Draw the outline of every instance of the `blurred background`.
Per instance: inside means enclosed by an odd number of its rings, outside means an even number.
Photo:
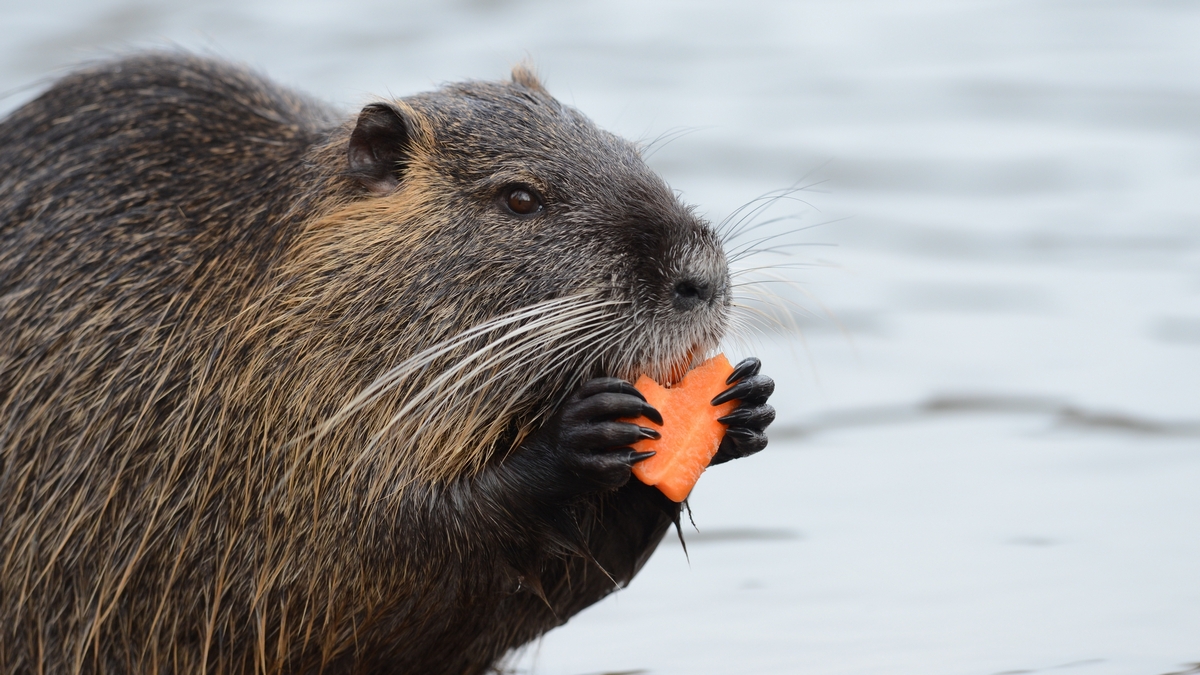
[[[28,100],[74,64],[146,47],[180,47],[245,63],[352,112],[376,95],[403,96],[463,78],[499,79],[523,59],[535,64],[551,92],[609,129],[650,144],[649,163],[708,218],[743,231],[732,242],[747,321],[763,324],[728,343],[731,358],[756,353],[776,380],[778,417],[767,452],[707,472],[692,495],[687,556],[672,534],[629,588],[590,609],[511,659],[512,671],[539,675],[765,673],[1161,675],[1200,672],[1200,282],[1200,4],[1186,0],[884,1],[592,2],[461,0],[454,2],[169,2],[0,0],[0,114]]]

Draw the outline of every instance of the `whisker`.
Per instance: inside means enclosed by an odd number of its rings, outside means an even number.
[[[702,130],[705,127],[683,128],[670,129],[660,134],[654,139],[644,144],[641,149],[642,159],[647,160],[663,147],[685,136]]]
[[[491,331],[501,329],[524,320],[533,319],[528,325],[512,328],[502,335],[492,339],[482,348],[476,350],[458,365],[457,370],[465,367],[472,360],[501,344],[528,332],[561,320],[564,315],[569,319],[595,311],[599,308],[627,303],[619,300],[600,301],[588,295],[575,295],[550,300],[517,309],[469,328],[413,356],[384,373],[335,413],[320,424],[290,441],[282,447],[293,447],[305,438],[312,438],[309,453],[315,452],[318,441],[329,433],[339,424],[360,410],[376,401],[405,382],[409,377],[446,355]],[[288,482],[303,460],[305,453],[296,453],[295,459],[272,488],[272,494]],[[419,400],[409,396],[406,408],[410,408]],[[553,311],[560,311],[555,317],[547,318],[543,316]],[[363,459],[361,453],[347,474]],[[438,385],[445,381],[445,377],[440,377]]]
[[[816,261],[812,262],[799,262],[779,263],[746,268],[740,268],[732,270],[730,274],[730,278],[738,278],[750,274],[761,273],[765,270],[782,269],[806,269],[820,267],[834,267],[830,263],[823,261]]]
[[[762,319],[765,322],[757,325],[764,329],[775,328],[785,331],[792,329],[798,331],[798,327],[794,322],[794,318],[792,318],[792,325],[790,326],[784,323],[773,313],[767,312],[760,308],[747,305],[734,305],[743,311]]]
[[[377,445],[380,440],[399,422],[428,400],[432,392],[438,391],[452,378],[457,378],[460,387],[476,375],[487,370],[496,363],[509,358],[508,352],[520,346],[508,345],[499,353],[494,354],[463,377],[461,373],[475,361],[508,340],[547,325],[553,325],[561,336],[565,329],[579,330],[597,318],[595,310],[602,307],[623,303],[619,301],[606,301],[586,308],[587,312],[564,321],[561,315],[533,322],[513,330],[458,360],[455,365],[449,367],[414,394],[407,397],[407,401],[372,438],[365,448],[351,464],[347,472],[352,472]]]
[[[740,206],[719,222],[716,227],[721,230],[730,224],[735,218],[739,218],[738,222],[741,222],[740,217],[746,210],[764,202],[770,202],[780,197],[790,195],[805,189],[794,184],[790,187],[769,191],[750,200]]]
[[[553,362],[558,355],[571,350],[582,344],[593,342],[605,337],[619,329],[620,325],[610,321],[608,325],[598,331],[589,332],[573,340],[555,345],[548,351],[540,353],[538,362]],[[508,412],[526,389],[532,386],[536,379],[530,378],[522,388],[510,394],[509,399],[496,417],[498,419],[505,419]],[[511,364],[495,374],[494,378],[503,382],[503,376],[514,370],[527,366],[528,362],[519,362]],[[489,381],[479,385],[465,395],[456,400],[462,401],[471,399],[473,395],[482,391],[493,384]],[[581,363],[590,363],[590,355],[580,360]],[[537,344],[530,347],[527,352],[542,345]],[[502,360],[506,361],[511,357],[506,354]]]
[[[729,255],[730,261],[735,261],[746,256],[748,251],[763,252],[764,249],[759,248],[762,244],[787,236],[793,236],[799,232],[835,222],[839,219],[815,224],[762,237],[752,242],[747,243],[741,247],[733,250]],[[796,242],[787,246],[806,245],[823,245],[818,243],[800,242]]]
[[[796,193],[809,188],[789,188],[764,195],[748,202],[733,212],[716,227],[722,243],[726,244],[743,235],[759,215],[781,201],[789,201],[802,204],[819,213],[821,211],[808,201],[792,196]],[[730,224],[730,220],[735,217],[738,219]]]
[[[850,215],[845,217],[829,219],[790,229],[772,235],[768,235],[762,238],[741,244],[738,251],[757,246],[778,236],[792,235],[839,222],[850,219]],[[762,225],[787,219],[798,219],[798,217],[792,217],[788,218],[780,217],[782,218],[772,219],[759,224],[754,225],[741,234],[747,234]],[[728,244],[733,242],[724,242]]]
[[[336,413],[309,433],[320,437],[338,423],[372,402],[385,393],[399,380],[416,370],[425,366],[487,332],[499,328],[558,309],[560,305],[579,301],[587,296],[569,296],[515,310],[468,329],[443,342],[422,351],[394,367],[380,376]]]
[[[589,333],[586,337],[572,342],[554,346],[553,351],[537,353],[536,350],[563,338],[562,334],[545,335],[512,345],[480,364],[473,370],[460,378],[456,378],[451,389],[442,393],[451,400],[456,402],[452,405],[460,405],[488,387],[491,379],[502,380],[504,375],[529,366],[532,362],[522,359],[527,354],[535,353],[541,358],[537,361],[548,361],[550,356],[557,353],[586,339],[592,339],[593,334]],[[499,363],[507,364],[502,370],[491,374],[489,380],[477,386],[463,396],[456,396],[462,387],[479,375]],[[577,333],[591,328],[602,321],[607,317],[599,317],[595,321],[587,322],[573,328],[568,334]]]
[[[789,220],[801,220],[805,215],[801,213],[793,213],[768,219],[750,224],[746,227],[738,232],[735,236],[723,241],[724,244],[732,243],[735,239],[746,235],[765,226]]]
[[[474,395],[504,382],[503,375],[513,370],[528,366],[530,362],[519,360],[522,352],[529,353],[547,341],[563,337],[561,333],[530,341],[530,344],[514,345],[497,354],[465,376],[455,378],[454,386],[444,394],[452,403],[451,407],[437,410],[440,417],[459,420],[479,416],[470,414],[455,416],[455,412],[473,405],[478,409],[480,400]],[[449,443],[438,442],[439,447],[467,448],[471,436],[487,438],[505,424],[510,412],[526,391],[537,383],[537,378],[528,378],[520,388],[509,392],[503,406],[490,406],[486,413],[491,422],[481,428],[469,423],[454,425]],[[538,362],[553,363],[560,354],[571,351],[578,344],[596,340],[596,333],[589,332],[573,340],[557,344],[545,351],[538,353]],[[427,416],[400,411],[391,417],[384,426],[373,435],[364,454],[368,454],[404,419],[424,420]],[[477,375],[485,373],[498,363],[508,363],[500,372],[489,373],[488,378],[463,395],[460,388],[473,381]],[[412,442],[418,442],[423,435],[447,430],[423,423],[406,435]],[[569,334],[589,330],[595,322],[574,326]],[[618,327],[610,321],[605,330],[600,332],[600,336]],[[382,475],[390,475],[396,466],[388,466]],[[430,397],[418,394],[416,399],[430,402]],[[401,458],[395,455],[391,464],[398,464]]]
[[[767,254],[775,253],[790,254],[789,249],[804,247],[826,247],[835,248],[839,245],[834,243],[812,242],[796,242],[794,243],[779,244],[775,246],[761,249],[756,249],[741,251],[735,256],[728,258],[729,262],[732,264],[752,255]]]

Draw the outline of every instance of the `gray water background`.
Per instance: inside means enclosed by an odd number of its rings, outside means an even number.
[[[616,133],[655,144],[648,160],[698,210],[717,223],[756,198],[793,185],[804,189],[753,216],[754,233],[786,248],[739,262],[760,285],[741,287],[746,294],[770,290],[775,326],[729,342],[730,355],[758,354],[777,383],[778,420],[766,453],[707,472],[690,500],[699,532],[686,528],[690,556],[669,540],[633,584],[513,658],[513,670],[538,673],[831,673],[1164,675],[1200,661],[1200,4],[1188,1],[640,2],[579,3],[489,0],[450,2],[5,2],[0,10],[0,113],[16,107],[76,63],[145,47],[180,47],[236,60],[351,111],[376,96],[404,95],[463,78],[501,78],[516,62],[531,60],[552,92]]]

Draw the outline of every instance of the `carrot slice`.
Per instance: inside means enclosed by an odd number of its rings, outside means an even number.
[[[679,383],[667,389],[643,374],[634,385],[663,417],[663,425],[658,425],[643,416],[633,422],[655,429],[661,433],[661,439],[645,439],[631,446],[638,451],[655,450],[656,455],[637,464],[632,469],[634,476],[647,485],[657,486],[667,497],[679,503],[685,499],[717,451],[727,427],[716,420],[730,413],[739,405],[737,399],[715,406],[710,401],[729,386],[725,382],[734,369],[722,353],[689,371]]]

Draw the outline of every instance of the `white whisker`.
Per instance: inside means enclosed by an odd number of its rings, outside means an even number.
[[[493,387],[502,386],[508,373],[529,366],[529,362],[513,358],[523,352],[528,353],[537,346],[562,337],[563,333],[559,332],[544,339],[529,340],[530,344],[511,345],[468,374],[456,379],[443,398],[452,401],[450,408],[436,410],[437,415],[458,420],[471,419],[471,415],[454,415],[458,411],[474,404],[478,409],[480,400],[476,395]],[[508,395],[502,406],[490,406],[486,412],[489,422],[485,428],[479,429],[470,424],[456,424],[457,441],[437,443],[444,451],[447,447],[465,449],[472,435],[487,437],[498,430],[497,425],[504,426],[511,412],[524,393],[538,383],[539,378],[526,378],[523,385],[517,389],[504,392]],[[568,342],[559,343],[539,354],[540,360],[552,363],[579,344],[595,341],[599,337],[603,337],[619,328],[614,322],[599,332],[589,332]],[[426,415],[397,413],[378,431],[373,435],[364,453],[368,454],[404,419],[424,420]],[[473,381],[477,375],[485,373],[498,363],[507,363],[507,367],[496,373],[489,373],[487,378],[468,392],[462,392],[462,388]],[[435,432],[446,430],[423,423],[406,435],[409,441],[415,443],[431,429]],[[575,326],[564,334],[575,334],[591,328],[596,322],[585,323]],[[416,396],[418,400],[428,402],[433,399],[423,391]],[[381,475],[390,475],[396,466],[387,466]],[[399,464],[401,457],[393,456],[391,464]],[[368,498],[378,495],[378,490],[374,488]],[[612,318],[607,316],[600,319],[607,322]]]
[[[507,313],[466,330],[445,341],[418,353],[384,373],[338,411],[310,433],[320,437],[337,424],[383,395],[404,377],[432,363],[438,358],[447,354],[489,331],[555,310],[571,302],[578,302],[587,296],[569,296],[526,307]],[[504,339],[526,331],[519,329],[500,338]]]
[[[511,359],[513,354],[531,349],[523,343],[542,344],[543,337],[560,337],[588,327],[604,314],[598,310],[625,303],[621,301],[603,301],[572,308],[550,317],[542,317],[509,331],[458,360],[419,390],[408,394],[406,403],[393,413],[387,423],[373,435],[367,446],[350,465],[348,472],[352,472],[377,445],[380,440],[399,422],[427,403],[435,392],[439,392],[447,383],[453,382],[450,392],[471,382],[474,377],[489,370],[497,364]],[[533,332],[546,327],[553,327],[555,331],[551,336],[539,335]],[[505,344],[524,335],[523,341]],[[474,368],[464,376],[463,372],[473,364]]]

